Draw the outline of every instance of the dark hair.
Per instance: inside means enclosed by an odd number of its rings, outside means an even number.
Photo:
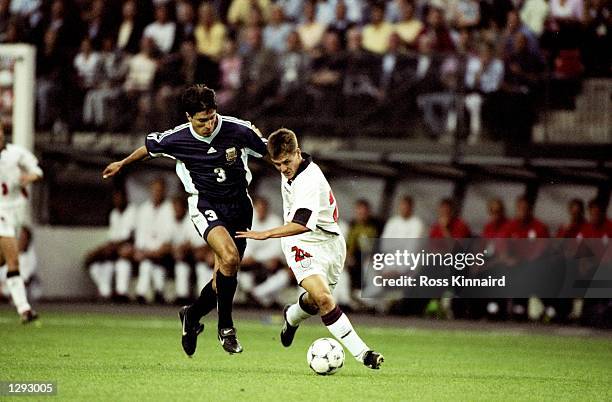
[[[360,198],[355,201],[355,206],[362,206],[368,209],[371,209],[371,206],[368,200],[364,198]]]
[[[605,202],[600,198],[596,197],[592,199],[591,199],[588,204],[588,207],[591,208],[595,207],[601,210],[601,211],[605,211]]]
[[[218,109],[214,90],[209,88],[205,85],[201,84],[197,84],[189,87],[183,93],[181,100],[181,104],[183,111],[184,111],[191,116],[193,116],[199,112]]]
[[[271,158],[274,159],[278,159],[281,155],[290,153],[295,152],[298,148],[298,144],[296,134],[292,130],[284,128],[280,128],[271,134],[268,139],[267,148]]]
[[[408,203],[412,206],[414,205],[414,201],[412,196],[408,195],[403,195],[401,199],[401,201]]]

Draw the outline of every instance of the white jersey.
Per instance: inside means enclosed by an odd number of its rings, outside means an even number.
[[[135,229],[137,209],[134,205],[128,205],[123,212],[117,209],[113,209],[110,214],[109,225],[108,240],[112,242],[122,242],[128,240],[131,236]]]
[[[188,243],[193,247],[200,247],[206,244],[202,237],[200,236],[193,223],[188,213],[179,221],[175,221],[175,228],[174,233],[172,238],[172,242],[174,246],[179,246]]]
[[[23,174],[35,174],[39,176],[43,175],[42,169],[39,167],[37,158],[28,150],[20,146],[8,143],[4,149],[0,151],[0,208],[5,209],[13,209],[18,208],[24,205],[26,201],[24,189],[19,180]]]
[[[135,245],[137,249],[152,250],[156,250],[166,243],[171,243],[175,224],[174,211],[170,202],[165,201],[156,208],[151,201],[147,201],[140,206],[137,213],[135,237]]]
[[[303,154],[305,158],[292,180],[287,180],[285,176],[281,176],[281,189],[283,201],[284,223],[299,221],[311,231],[296,236],[301,242],[321,242],[329,239],[329,234],[342,236],[338,223],[338,207],[330,186],[323,173],[316,163],[312,162],[310,156]]]

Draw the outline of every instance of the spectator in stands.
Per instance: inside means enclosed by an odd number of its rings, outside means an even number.
[[[409,0],[399,0],[399,6],[400,18],[395,25],[395,30],[404,44],[411,48],[416,48],[416,41],[418,36],[424,27],[423,23],[415,17],[415,9],[414,4]],[[388,4],[394,4],[398,2],[396,2]]]
[[[86,93],[83,104],[83,120],[86,126],[92,127],[96,129],[102,129],[107,128],[113,130],[119,126],[121,120],[119,109],[123,109],[118,104],[120,98],[122,85],[127,73],[127,64],[124,55],[121,51],[114,49],[113,43],[113,39],[109,37],[103,40],[102,50],[100,53],[100,60],[99,67],[94,78],[95,86]]]
[[[209,57],[214,60],[219,60],[222,55],[227,34],[227,30],[224,24],[218,20],[214,9],[211,3],[202,2],[198,10],[198,23],[194,32],[196,43],[198,53]]]
[[[247,38],[248,52],[243,56],[242,71],[241,108],[248,110],[251,116],[255,115],[268,97],[272,96],[276,93],[277,83],[277,59],[275,54],[263,46],[262,32],[260,28],[252,27],[247,31]]]
[[[304,4],[304,18],[302,23],[297,28],[304,50],[308,52],[311,52],[317,48],[321,42],[326,29],[326,26],[316,21],[315,16],[315,10],[316,0],[306,0]]]
[[[256,7],[262,15],[264,21],[267,21],[270,13],[271,2],[268,0],[232,0],[231,4],[228,11],[227,18],[228,23],[235,28],[248,23],[252,9]]]
[[[164,303],[165,299],[163,294],[167,270],[172,261],[172,235],[174,231],[175,221],[172,204],[166,200],[166,187],[164,179],[155,179],[150,186],[150,199],[139,206],[136,216],[134,261],[139,265],[136,289],[138,303],[146,303],[153,282],[154,300],[158,303]]]
[[[471,57],[468,61],[466,69],[465,85],[469,93],[465,98],[465,105],[470,117],[470,133],[468,139],[468,143],[473,145],[479,142],[481,134],[483,114],[487,123],[495,118],[496,112],[493,95],[500,89],[504,75],[504,66],[502,61],[495,56],[495,51],[493,45],[486,43],[480,46],[478,57]]]
[[[422,31],[419,33],[419,37],[417,38],[419,45],[421,42],[420,37],[427,36],[431,42],[431,46],[434,52],[452,52],[454,49],[454,45],[448,28],[445,21],[443,11],[437,7],[431,5],[427,13],[426,24]]]
[[[479,2],[475,0],[459,0],[451,3],[450,9],[447,13],[447,18],[450,22],[450,25],[457,30],[466,29],[475,29],[480,23],[480,11]]]
[[[552,19],[561,24],[570,23],[581,23],[584,19],[584,2],[580,0],[550,0],[550,15]]]
[[[517,33],[522,33],[527,43],[526,43],[528,51],[532,54],[539,55],[539,49],[538,40],[534,33],[524,24],[521,21],[518,10],[510,10],[507,15],[507,22],[500,39],[500,46],[497,51],[501,54],[511,54],[516,47],[515,40],[518,38]]]
[[[384,20],[384,6],[380,3],[374,3],[370,9],[370,23],[365,25],[362,32],[362,43],[365,50],[381,55],[387,51],[390,37],[394,31],[393,25]]]
[[[459,215],[455,201],[449,198],[441,200],[438,207],[438,221],[432,225],[430,229],[429,237],[433,239],[451,238],[456,239],[468,238],[471,237],[471,231],[467,223],[463,221]]]
[[[285,22],[285,18],[282,7],[275,5],[271,7],[270,21],[263,30],[263,39],[264,47],[278,54],[283,53],[286,49],[287,39],[288,35],[294,30],[292,24]]]
[[[124,302],[128,300],[128,287],[131,274],[131,262],[133,255],[133,241],[136,219],[136,207],[128,204],[127,195],[123,189],[114,190],[112,197],[113,207],[109,217],[109,228],[106,242],[86,255],[85,264],[102,300],[109,300],[112,295],[112,286],[113,276],[115,276],[115,296],[118,301]]]
[[[228,112],[235,109],[234,105],[236,96],[241,86],[242,74],[242,68],[243,60],[238,51],[238,47],[235,39],[231,37],[226,40],[223,54],[219,63],[220,83],[220,88],[216,93],[219,106]]]
[[[544,75],[544,64],[539,55],[531,51],[527,44],[527,37],[520,31],[515,34],[514,47],[510,54],[505,55],[504,78],[502,86],[502,95],[497,98],[498,121],[497,130],[501,137],[515,144],[523,144],[531,141],[531,130],[536,118],[535,112],[537,103],[543,93],[542,82]]]
[[[188,0],[180,0],[176,2],[175,10],[176,8],[177,32],[177,37],[179,38],[179,42],[187,38],[195,36],[195,30],[197,22],[197,19],[193,3]]]
[[[168,4],[160,4],[155,7],[155,21],[146,26],[143,33],[143,37],[152,39],[157,48],[162,54],[166,55],[177,49],[178,44],[178,40],[176,22],[170,19],[169,8]]]
[[[145,122],[151,111],[151,98],[153,87],[153,81],[157,70],[158,62],[156,56],[157,50],[152,38],[143,36],[141,43],[141,49],[139,53],[131,57],[128,61],[127,74],[126,79],[123,84],[123,89],[130,105],[135,105],[135,111],[137,115],[134,123],[135,127],[147,127]]]
[[[239,278],[239,285],[241,290],[249,295],[251,299],[260,305],[268,307],[278,301],[279,293],[291,283],[291,275],[288,269],[283,266],[283,255],[279,239],[269,239],[264,241],[257,242],[249,240],[244,255],[241,265],[241,274]],[[269,212],[269,205],[266,198],[256,197],[254,201],[254,212],[252,230],[265,230],[282,225],[282,218]]]
[[[549,238],[549,231],[546,225],[536,218],[533,210],[534,206],[527,196],[523,195],[516,199],[516,207],[515,218],[509,221],[502,230],[502,237],[507,238],[531,239],[540,238]]]
[[[550,8],[548,2],[545,0],[526,0],[523,5],[520,11],[520,20],[526,27],[538,37],[540,37],[544,31],[545,23],[548,17]]]
[[[362,249],[368,245],[367,239],[374,240],[379,237],[382,231],[382,225],[380,221],[372,215],[370,203],[364,199],[360,199],[355,202],[354,209],[354,219],[351,221],[347,237],[347,268],[349,272],[351,281],[351,289],[356,290],[361,288],[361,273],[362,254],[370,250]]]
[[[74,59],[74,67],[76,74],[77,82],[81,97],[84,97],[87,91],[93,89],[96,83],[97,74],[101,66],[101,58],[99,53],[93,49],[92,43],[90,37],[85,37],[82,42],[80,51]]]
[[[343,81],[344,114],[351,115],[364,112],[371,108],[370,105],[373,105],[380,96],[378,87],[381,61],[380,55],[370,52],[363,47],[363,40],[358,28],[349,29],[347,48],[345,52],[346,58],[346,68]],[[395,37],[392,50],[386,50],[390,53],[395,54],[399,53],[399,40],[397,40],[397,35],[393,34],[391,41]]]
[[[346,3],[341,0],[336,2],[334,10],[334,17],[328,26],[328,30],[332,30],[338,33],[341,42],[342,48],[346,48],[347,36],[347,32],[356,25],[354,22],[348,19]]]
[[[142,21],[137,17],[138,13],[137,2],[133,0],[127,0],[122,7],[122,19],[118,27],[114,40],[118,49],[126,53],[135,54],[139,52],[140,48],[141,39],[144,27]]]
[[[169,127],[176,126],[184,121],[184,115],[181,111],[180,104],[180,97],[185,87],[198,83],[204,83],[209,87],[217,89],[219,77],[219,67],[217,63],[208,57],[197,53],[194,38],[186,38],[181,44],[178,52],[163,59],[158,68],[155,78],[156,91],[153,106],[158,121],[154,126]]]
[[[274,3],[283,8],[284,14],[288,21],[293,23],[297,23],[302,16],[303,12],[303,0],[279,0]]]
[[[307,102],[304,92],[309,74],[310,64],[310,59],[306,53],[302,51],[302,48],[299,35],[296,31],[292,31],[287,38],[286,51],[279,55],[278,60],[279,65],[278,68],[280,82],[278,92],[275,101],[275,107],[280,107],[284,114],[293,114],[303,112]]]
[[[574,238],[583,237],[582,231],[586,222],[585,215],[584,204],[582,200],[575,198],[569,202],[568,206],[569,222],[559,227],[556,236],[558,238]]]
[[[173,198],[172,203],[174,214],[174,232],[172,238],[172,253],[174,260],[174,271],[176,298],[175,303],[181,305],[188,304],[192,297],[193,287],[190,280],[192,276],[192,263],[195,262],[194,251],[198,248],[204,247],[206,244],[195,228],[188,213],[187,201],[183,195]]]
[[[586,24],[585,36],[583,44],[583,58],[587,71],[591,75],[609,77],[612,70],[612,55],[609,50],[612,46],[612,4],[603,0],[592,0],[587,2],[588,6],[585,14]]]
[[[425,228],[422,219],[414,215],[414,202],[412,197],[408,195],[404,195],[400,200],[398,208],[398,214],[390,218],[385,225],[382,233],[381,238],[408,238],[417,239],[422,237],[425,233]]]
[[[108,36],[110,29],[110,22],[109,22],[106,14],[109,10],[105,6],[104,0],[94,0],[91,4],[91,8],[82,10],[82,20],[85,24],[86,36],[91,42],[94,49],[100,49],[103,38]]]
[[[309,89],[315,98],[315,110],[321,117],[330,118],[337,116],[341,103],[341,91],[343,83],[343,76],[346,70],[346,54],[342,52],[340,40],[338,34],[332,31],[327,31],[324,37],[322,51],[320,55],[314,57],[311,66],[310,85]]]
[[[385,2],[385,20],[393,24],[398,23],[401,19],[402,13],[401,9],[408,0],[393,0]]]

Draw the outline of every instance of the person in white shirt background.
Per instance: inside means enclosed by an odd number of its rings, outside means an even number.
[[[146,303],[153,284],[155,302],[164,304],[165,300],[163,293],[165,284],[168,265],[172,263],[171,255],[172,247],[172,235],[174,231],[175,220],[173,208],[171,202],[166,199],[166,188],[165,181],[161,178],[153,181],[150,186],[150,192],[151,198],[140,206],[137,213],[135,233],[135,246],[134,259],[139,267],[136,289],[136,295],[139,303]]]
[[[128,204],[127,195],[123,189],[115,189],[112,196],[113,208],[109,216],[109,228],[106,242],[87,254],[85,264],[102,300],[108,300],[113,296],[112,291],[113,274],[115,276],[115,296],[117,301],[126,303],[129,284],[133,254],[133,239],[135,227],[136,207]]]

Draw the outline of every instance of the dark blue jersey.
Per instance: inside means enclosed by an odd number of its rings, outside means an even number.
[[[153,157],[166,156],[177,160],[176,171],[187,193],[200,196],[207,199],[220,201],[247,195],[247,187],[251,180],[251,175],[247,162],[249,154],[259,158],[266,154],[266,140],[262,138],[255,132],[251,123],[227,116],[218,115],[217,127],[209,137],[204,137],[195,133],[190,122],[161,133],[152,133],[147,136],[145,144],[148,152]]]

